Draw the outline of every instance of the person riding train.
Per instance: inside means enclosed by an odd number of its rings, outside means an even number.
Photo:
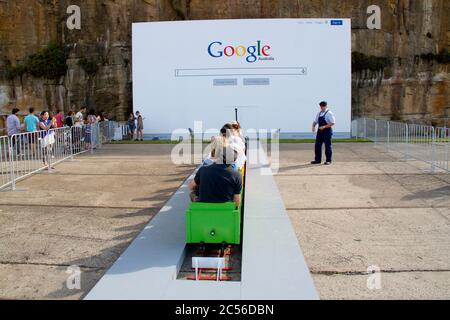
[[[197,173],[193,181],[190,182],[189,187],[191,191],[191,199],[193,202],[216,203],[221,203],[234,202],[238,208],[241,202],[242,180],[242,175],[237,171],[232,169],[232,166],[238,157],[238,152],[230,146],[226,146],[220,151],[220,155],[216,155],[217,161],[211,165],[201,167]]]
[[[242,133],[240,125],[238,122],[233,122],[231,123],[227,123],[221,130],[221,134],[227,139],[228,143],[233,149],[237,151],[238,154],[237,159],[235,162],[235,169],[242,170],[245,165],[247,159],[245,153],[245,142],[242,137]]]

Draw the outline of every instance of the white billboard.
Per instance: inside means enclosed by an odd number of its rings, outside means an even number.
[[[319,110],[318,103],[323,100],[327,101],[336,118],[335,133],[348,135],[351,127],[351,21],[347,19],[256,19],[252,20],[224,20],[133,23],[133,97],[134,111],[140,111],[144,117],[145,134],[169,134],[178,129],[194,128],[194,121],[203,121],[203,130],[218,128],[235,118],[235,107],[238,111],[239,119],[244,128],[263,129],[281,129],[282,134],[293,136],[303,133],[310,133],[313,120]]]

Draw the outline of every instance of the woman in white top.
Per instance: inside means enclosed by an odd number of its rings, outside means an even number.
[[[240,126],[238,122],[234,122],[225,125],[222,130],[222,135],[225,128],[225,134],[228,139],[228,144],[229,142],[230,147],[237,151],[238,155],[237,159],[235,163],[237,168],[242,169],[244,166],[247,160],[245,153],[246,149],[245,147],[245,143],[242,137],[242,132]]]

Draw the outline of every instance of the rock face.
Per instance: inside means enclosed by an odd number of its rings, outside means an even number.
[[[450,114],[448,66],[448,52],[450,45],[450,1],[446,0],[362,0],[210,0],[94,0],[90,1],[72,0],[40,0],[28,2],[17,0],[0,0],[0,114],[7,114],[16,104],[24,114],[29,106],[35,106],[38,110],[59,108],[67,112],[85,104],[98,110],[105,110],[113,119],[124,120],[132,108],[131,57],[131,22],[175,20],[262,18],[309,18],[332,17],[352,18],[352,41],[353,51],[369,56],[384,58],[388,63],[379,68],[360,66],[353,74],[353,116],[371,116],[380,118],[410,120],[443,125]],[[52,42],[58,44],[67,51],[67,73],[55,79],[38,78],[14,68],[25,63],[30,55],[37,53]],[[81,30],[69,30],[66,25],[67,9],[70,5],[77,5],[81,8],[82,22]],[[368,16],[367,7],[376,3],[381,9],[381,30],[368,30],[366,23]]]

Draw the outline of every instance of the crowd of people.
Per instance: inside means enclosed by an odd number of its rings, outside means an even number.
[[[43,111],[36,116],[35,108],[29,108],[29,113],[24,119],[22,124],[18,116],[20,111],[18,108],[14,108],[11,115],[6,118],[6,128],[8,136],[12,136],[18,134],[28,132],[47,131],[51,129],[76,126],[80,127],[84,125],[97,123],[98,122],[108,121],[108,120],[104,112],[97,113],[92,109],[87,112],[87,108],[82,106],[77,113],[70,111],[66,114],[59,110],[52,114],[48,111]],[[48,121],[50,125],[45,125],[43,124]]]
[[[20,111],[18,108],[14,108],[11,113],[6,119],[6,130],[14,151],[17,156],[23,156],[22,150],[26,144],[30,145],[29,149],[33,152],[35,145],[39,139],[42,149],[42,157],[45,165],[46,164],[48,155],[47,152],[47,145],[54,141],[54,137],[49,130],[66,127],[79,127],[80,130],[74,132],[74,139],[84,140],[86,149],[91,148],[91,137],[92,125],[101,122],[108,120],[103,112],[98,114],[92,109],[88,111],[84,106],[79,109],[77,113],[70,111],[65,115],[60,109],[51,115],[49,111],[43,111],[37,115],[33,107],[29,108],[29,113],[24,118],[22,123],[18,115]],[[11,138],[22,133],[29,133],[26,135],[22,135]]]
[[[246,149],[245,140],[239,122],[232,122],[224,125],[220,132],[220,135],[212,137],[211,142],[211,152],[208,157],[204,160],[202,165],[189,185],[190,191],[190,197],[193,202],[218,203],[234,202],[238,208],[241,202],[242,182],[242,174],[246,161]]]

